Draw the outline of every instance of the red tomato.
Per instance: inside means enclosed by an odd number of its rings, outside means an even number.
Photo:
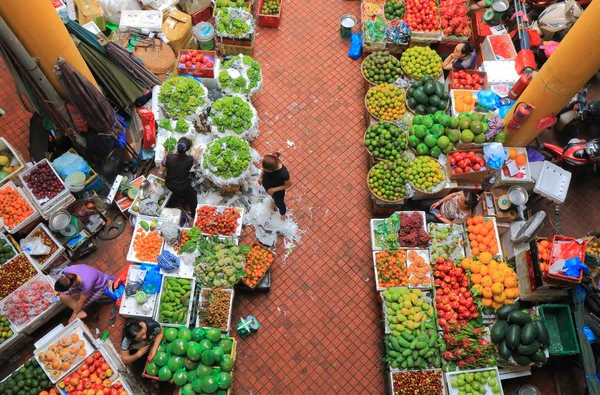
[[[185,65],[187,69],[188,68],[191,68],[192,66],[192,62],[190,61],[186,61]]]

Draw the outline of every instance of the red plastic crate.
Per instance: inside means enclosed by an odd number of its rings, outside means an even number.
[[[582,241],[580,244],[576,239],[559,235],[555,235],[552,240],[552,249],[551,254],[552,264],[549,266],[552,266],[556,260],[562,258],[555,255],[554,250],[554,246],[557,241],[569,241],[573,244],[574,248],[579,248],[579,258],[581,259],[581,263],[585,261],[585,255],[586,251],[587,241]],[[559,280],[566,281],[572,283],[580,283],[583,276],[583,272],[581,272],[578,278],[571,277],[560,274],[556,274],[548,272],[548,277]]]
[[[214,78],[214,62],[216,61],[217,57],[216,51],[206,50],[195,50],[183,49],[179,51],[177,60],[178,75],[187,74],[202,78]],[[199,52],[206,57],[212,59],[213,64],[213,68],[193,68],[181,67],[179,61],[180,57],[191,52]]]
[[[278,28],[280,21],[282,9],[282,2],[283,1],[279,0],[279,13],[276,15],[270,15],[260,14],[265,0],[260,0],[258,11],[258,25],[263,27]]]
[[[192,20],[192,25],[194,26],[200,23],[201,22],[208,21],[211,17],[212,13],[211,6],[206,6],[206,7],[191,14]]]

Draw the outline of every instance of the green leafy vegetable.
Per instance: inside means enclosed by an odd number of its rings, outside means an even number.
[[[175,132],[182,133],[187,133],[189,129],[189,126],[187,122],[183,119],[178,119],[175,126]]]
[[[203,167],[207,169],[212,174],[226,179],[239,177],[248,167],[251,161],[251,155],[249,145],[247,142],[235,136],[227,136],[210,141],[203,155]]]
[[[169,119],[165,118],[158,123],[159,127],[169,131],[172,131],[171,121]]]
[[[168,137],[165,141],[163,145],[164,147],[167,152],[173,152],[175,149],[177,143],[177,139],[176,139],[173,137]]]
[[[250,25],[246,22],[239,16],[233,15],[231,14],[229,9],[220,9],[217,15],[217,24],[216,29],[217,33],[226,34],[235,36],[240,37],[245,36],[250,30]],[[243,17],[248,12],[242,12]]]
[[[165,81],[161,87],[159,95],[159,101],[169,116],[174,117],[179,117],[183,118],[190,115],[195,114],[198,108],[203,106],[206,102],[206,90],[201,84],[192,78],[184,77],[173,77]]]
[[[242,134],[248,130],[253,126],[253,119],[254,115],[251,108],[250,104],[246,101],[238,97],[225,96],[213,103],[212,109],[210,117],[212,123],[216,128],[219,133],[225,133],[229,131],[239,135]]]
[[[260,64],[249,56],[245,55],[240,55],[223,63],[218,79],[221,88],[227,91],[234,93],[248,94],[254,89],[258,87],[262,79],[261,68]],[[232,78],[226,70],[230,68],[234,68],[240,72],[240,76],[236,78]],[[239,64],[240,58],[242,61],[243,67]]]

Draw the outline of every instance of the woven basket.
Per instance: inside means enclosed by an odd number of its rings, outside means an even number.
[[[374,197],[379,200],[389,203],[400,203],[404,201],[404,197],[398,200],[388,200],[383,198],[379,196],[374,192],[370,186],[369,182],[368,182],[372,172],[380,163],[384,163],[387,161],[381,161],[374,166],[370,169],[367,175],[367,185],[369,190],[373,197]]]
[[[380,118],[379,118],[372,113],[369,109],[366,101],[368,92],[365,96],[364,101],[365,107],[370,115],[375,119],[380,120]],[[406,110],[406,107],[404,111],[397,119],[391,120],[383,120],[381,121],[391,122],[395,122],[401,119],[404,114],[405,114]],[[404,100],[406,100],[406,89],[401,88],[397,88],[404,92],[405,98]],[[379,85],[372,87],[369,91],[379,86]]]
[[[444,166],[441,166],[442,173],[444,177],[442,181],[433,188],[432,191],[428,191],[420,189],[415,186],[412,181],[409,180],[409,184],[411,187],[413,189],[424,194],[435,194],[439,192],[443,189],[446,184],[448,177],[446,173],[445,168]]]
[[[386,83],[384,82],[380,83],[376,83],[371,81],[365,76],[364,71],[364,66],[366,61],[377,52],[384,52],[382,51],[376,51],[367,56],[362,62],[361,65],[361,73],[364,79],[370,84],[375,86],[378,85]],[[400,66],[400,70],[402,74],[405,74],[403,69]]]
[[[143,40],[136,43],[134,47],[133,52],[137,57],[141,59],[146,67],[163,81],[167,79],[169,74],[176,71],[176,56],[172,48],[164,43],[159,39],[156,38],[151,40]]]
[[[409,105],[408,100],[408,88],[409,90],[412,86],[411,84],[407,89],[407,91],[405,97],[405,103],[408,110],[412,113],[416,115],[417,115],[416,111]],[[442,110],[446,113],[448,111],[450,103],[450,99],[448,99],[447,104],[444,110]],[[424,115],[426,114],[422,114],[420,115]]]

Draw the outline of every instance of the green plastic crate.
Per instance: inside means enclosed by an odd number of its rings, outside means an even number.
[[[580,351],[570,308],[568,304],[544,304],[540,306],[540,311],[550,335],[550,344],[548,349],[550,354],[555,355],[565,355],[578,354]]]

